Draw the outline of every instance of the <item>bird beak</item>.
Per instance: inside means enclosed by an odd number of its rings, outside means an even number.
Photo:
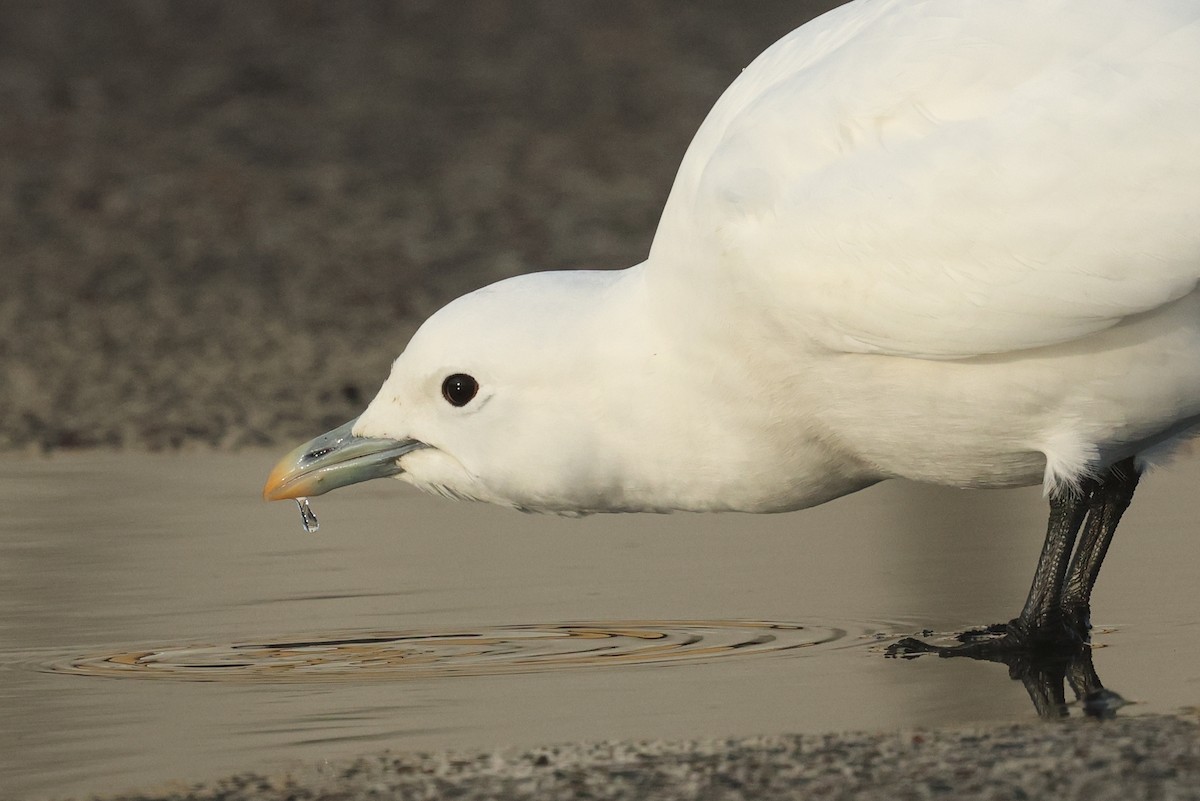
[[[296,448],[281,459],[272,470],[263,489],[263,498],[269,501],[316,496],[347,485],[402,473],[398,458],[411,451],[426,447],[425,443],[412,439],[401,440],[355,436],[350,431],[357,420],[353,420]]]

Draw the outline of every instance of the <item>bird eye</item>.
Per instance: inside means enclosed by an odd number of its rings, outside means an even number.
[[[444,380],[442,386],[442,395],[452,406],[461,407],[467,404],[477,394],[479,387],[478,383],[472,376],[460,373],[451,375]]]

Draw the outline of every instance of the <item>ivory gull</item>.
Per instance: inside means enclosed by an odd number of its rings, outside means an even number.
[[[1028,600],[999,643],[1005,648],[1038,650],[1088,640],[1090,593],[1111,538],[1144,468],[1186,440],[1200,419],[1200,4],[1191,0],[855,0],[795,30],[760,55],[717,101],[684,156],[647,260],[622,271],[546,271],[502,281],[450,302],[422,325],[361,417],[292,451],[275,467],[263,492],[268,500],[309,496],[363,480],[392,475],[433,493],[543,512],[708,511],[780,512],[813,506],[895,476],[969,489],[1043,484],[1050,501],[1049,530]]]

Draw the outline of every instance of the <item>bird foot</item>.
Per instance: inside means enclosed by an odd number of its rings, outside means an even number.
[[[1092,665],[1092,650],[1079,632],[1064,626],[1032,632],[1017,620],[1007,624],[999,624],[958,635],[959,644],[948,646],[933,645],[911,637],[902,639],[888,647],[886,655],[893,658],[912,659],[925,654],[935,654],[940,657],[963,657],[1002,664],[1008,668],[1010,678],[1023,683],[1039,715],[1048,718],[1059,718],[1069,715],[1064,684],[1070,687],[1084,715],[1097,718],[1111,718],[1127,702],[1118,694],[1103,687]]]
[[[960,657],[1009,663],[1013,654],[1024,654],[1035,656],[1069,655],[1088,647],[1090,629],[1083,618],[1065,616],[1035,624],[1030,624],[1018,618],[1013,620],[963,632],[955,636],[959,645],[943,646],[930,644],[912,637],[906,637],[888,647],[885,655],[895,658],[912,658],[925,654],[935,654],[941,657]]]

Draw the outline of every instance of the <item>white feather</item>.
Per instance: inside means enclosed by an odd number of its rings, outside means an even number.
[[[1200,279],[1200,159],[1195,156],[1200,105],[1195,76],[1200,64],[1200,4],[1175,0],[1072,2],[1049,0],[870,0],[849,4],[797,30],[766,51],[729,89],[701,129],[684,160],[651,255],[661,281],[718,281],[784,308],[798,332],[830,350],[939,358],[958,358],[1045,346],[1083,337],[1187,295]]]
[[[686,153],[647,262],[617,274],[542,273],[505,282],[460,299],[427,321],[360,422],[357,433],[422,439],[434,446],[405,456],[405,479],[453,494],[533,509],[565,511],[703,509],[777,511],[813,505],[893,475],[960,486],[1070,485],[1127,455],[1152,455],[1176,444],[1200,416],[1200,4],[1190,0],[856,0],[791,33],[761,55],[721,97]],[[446,373],[469,370],[482,380],[480,408],[447,409],[437,389]]]

